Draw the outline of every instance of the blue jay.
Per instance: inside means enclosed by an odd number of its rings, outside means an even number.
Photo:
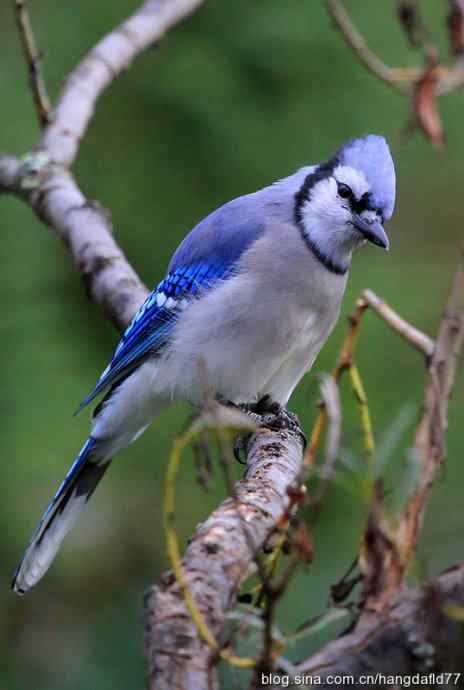
[[[201,406],[204,388],[200,361],[205,363],[208,383],[219,399],[237,405],[252,405],[265,398],[284,409],[299,380],[309,370],[337,320],[354,249],[370,242],[387,250],[390,242],[381,224],[393,214],[395,199],[395,169],[385,138],[371,135],[347,143],[329,161],[309,166],[261,190],[230,201],[201,221],[180,244],[168,267],[167,274],[143,304],[122,337],[110,363],[80,407],[85,407],[101,393],[107,392],[92,414],[92,431],[46,511],[14,576],[13,590],[23,595],[46,573],[62,541],[75,522],[109,466],[112,458],[144,432],[165,405],[174,399],[184,399]]]

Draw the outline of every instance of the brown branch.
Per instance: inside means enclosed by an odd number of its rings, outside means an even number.
[[[381,616],[366,613],[362,615],[353,631],[338,638],[308,660],[298,665],[294,670],[295,676],[318,676],[318,688],[334,688],[329,679],[335,675],[353,676],[356,682],[351,685],[357,688],[356,681],[367,674],[383,674],[384,678],[377,676],[376,688],[389,688],[399,685],[385,676],[437,673],[462,673],[464,669],[462,650],[462,615],[464,611],[464,564],[447,571],[421,589],[404,593],[388,614]],[[459,686],[452,676],[448,681],[450,686]],[[375,685],[372,681],[364,685]],[[424,685],[435,685],[424,681]]]
[[[384,64],[380,59],[368,46],[364,38],[351,19],[340,0],[327,0],[328,11],[349,46],[364,66],[376,77],[403,95],[412,95],[415,86],[423,76],[425,70],[421,67],[415,68],[391,67]],[[459,88],[464,84],[464,63],[463,59],[458,59],[451,67],[437,65],[434,71],[435,84],[435,95],[441,96]],[[435,54],[428,45],[427,52]]]
[[[67,80],[58,102],[54,121],[45,130],[35,152],[20,160],[12,156],[0,156],[0,192],[14,194],[26,201],[41,219],[50,225],[71,251],[76,266],[86,279],[90,295],[120,329],[128,323],[146,294],[146,290],[113,239],[108,213],[97,204],[87,200],[66,168],[74,159],[99,95],[139,52],[160,38],[170,26],[201,4],[199,0],[151,0],[117,30],[105,38],[80,64]],[[236,498],[230,499],[206,522],[187,552],[187,574],[198,573],[198,585],[203,574],[206,596],[212,596],[216,577],[224,587],[218,602],[208,599],[209,609],[204,613],[204,601],[198,604],[214,634],[220,629],[225,611],[235,596],[241,582],[253,567],[257,551],[261,548],[289,500],[286,490],[297,474],[302,460],[302,440],[288,432],[266,432],[257,434],[251,444],[246,477],[237,486],[238,503]],[[155,665],[160,661],[156,655],[160,651],[161,665],[166,663],[166,650],[172,659],[183,655],[178,639],[169,647],[169,623],[161,616],[155,623],[152,637],[147,636],[147,648]],[[197,678],[209,676],[209,663],[218,652],[199,642],[197,632],[193,628],[193,647],[201,645],[193,665],[184,671],[193,679],[191,687],[199,688]],[[172,597],[179,603],[179,592],[175,585],[156,592],[157,602]],[[213,556],[217,537],[221,555],[230,552],[230,562],[225,564],[217,558],[208,560],[203,553]],[[186,635],[193,625],[190,615],[184,612]],[[160,646],[156,646],[156,631],[161,631]],[[195,595],[197,588],[194,580],[191,592]],[[195,669],[199,662],[201,667],[199,675]],[[253,521],[252,529],[246,528]]]
[[[449,68],[437,68],[437,76],[436,95],[439,96],[445,95],[464,86],[464,61],[462,58],[456,61],[455,65]]]
[[[329,687],[328,677],[338,674],[354,676],[355,681],[364,673],[382,673],[386,675],[417,672],[430,669],[440,672],[462,671],[461,652],[461,627],[453,618],[464,620],[464,565],[445,573],[438,581],[417,592],[404,594],[398,599],[405,573],[416,545],[428,496],[435,477],[443,462],[448,401],[454,384],[458,357],[464,344],[464,253],[454,277],[451,293],[439,326],[436,344],[400,317],[371,291],[365,291],[358,302],[332,376],[337,383],[352,360],[364,311],[370,307],[397,333],[427,357],[428,373],[423,414],[416,434],[415,449],[422,461],[417,489],[413,492],[399,521],[399,528],[395,531],[384,515],[381,495],[376,491],[359,563],[364,576],[363,585],[362,614],[353,632],[333,642],[309,660],[297,666],[294,673],[300,678],[305,675],[317,675],[319,687]],[[322,408],[305,460],[306,466],[313,462],[324,424],[325,412]],[[379,687],[392,687],[392,680],[376,680]]]
[[[464,0],[449,0],[449,11],[447,19],[448,36],[452,53],[456,56],[460,56],[464,55]]]
[[[432,357],[435,347],[434,341],[401,317],[385,302],[371,290],[363,290],[362,297],[372,310],[381,318],[399,335],[421,352],[428,358]]]
[[[226,611],[233,606],[240,586],[254,568],[255,557],[266,541],[289,502],[288,490],[298,476],[302,462],[302,441],[300,435],[289,431],[273,431],[261,429],[252,437],[248,446],[247,468],[243,479],[236,485],[233,498],[226,499],[196,531],[183,558],[183,571],[198,608],[215,638],[220,638]],[[150,689],[207,690],[218,687],[213,666],[218,651],[209,647],[200,637],[185,604],[179,585],[172,576],[166,575],[160,586],[152,588],[145,602],[145,646],[148,668]]]
[[[342,423],[342,415],[339,388],[333,376],[327,375],[320,377],[320,388],[322,399],[322,403],[329,423],[326,440],[324,462],[317,470],[317,476],[321,479],[317,491],[312,494],[310,501],[313,513],[318,510],[321,506],[327,490],[335,472],[336,462],[338,457],[340,442]]]
[[[175,24],[202,4],[203,0],[148,0],[136,13],[101,41],[74,70],[66,82],[58,100],[54,121],[47,125],[34,153],[20,160],[10,156],[0,157],[0,192],[15,194],[27,202],[39,217],[51,226],[69,248],[76,266],[86,279],[90,295],[120,329],[128,323],[147,292],[113,238],[108,213],[96,203],[87,200],[66,168],[73,162],[100,95],[138,54],[158,40]],[[302,450],[300,437],[291,433],[261,430],[254,435],[249,448],[247,473],[236,489],[237,498],[227,499],[196,532],[184,558],[185,574],[198,607],[212,633],[219,639],[226,611],[234,602],[238,589],[253,567],[256,554],[292,503],[289,490],[301,474]],[[178,583],[167,576],[160,588],[153,588],[146,604],[146,647],[151,687],[201,690],[217,685],[211,666],[218,652],[202,641],[184,603]],[[414,547],[430,483],[442,458],[447,399],[454,377],[454,369],[448,357],[450,347],[457,352],[462,344],[462,326],[451,320],[439,338],[430,370],[422,430],[415,442],[426,459],[421,483],[405,522],[406,543]],[[354,27],[342,22],[346,38],[370,70],[402,92],[406,92],[405,85],[417,79],[417,73],[389,69],[371,53]],[[362,315],[367,307],[366,298],[358,302],[356,315],[334,374],[337,381],[350,362]],[[431,344],[415,334],[410,342],[423,351]],[[376,311],[392,326],[394,322],[383,306]],[[29,43],[25,50],[28,56],[37,56],[35,46]],[[396,328],[404,338],[409,334],[404,328]],[[330,0],[331,7],[341,7],[340,3]]]
[[[51,120],[51,105],[48,96],[45,81],[42,73],[41,62],[41,56],[37,47],[30,19],[26,0],[15,0],[16,17],[21,38],[26,62],[28,66],[29,76],[35,104],[39,125],[42,127],[46,126]]]
[[[334,382],[338,385],[343,374],[351,365],[360,330],[363,315],[368,306],[365,300],[362,297],[357,300],[354,313],[348,317],[348,321],[349,325],[347,334],[343,343],[332,374]],[[304,460],[304,468],[311,468],[315,461],[318,448],[327,419],[327,412],[325,404],[322,403],[311,436],[310,441],[306,450]]]
[[[425,390],[422,416],[416,432],[414,450],[422,464],[417,487],[407,503],[402,516],[398,533],[398,541],[405,565],[409,563],[417,543],[427,500],[436,475],[440,471],[446,455],[445,438],[447,426],[448,406],[455,380],[458,359],[464,346],[464,249],[460,255],[457,269],[454,276],[450,294],[440,321],[436,342],[436,348],[429,369]]]
[[[408,93],[410,88],[404,79],[405,72],[387,66],[371,51],[362,35],[355,26],[342,4],[339,0],[327,0],[327,5],[329,13],[335,22],[348,44],[355,54],[369,71],[382,81],[403,94]]]
[[[429,358],[433,355],[435,343],[425,334],[401,317],[385,302],[371,290],[364,290],[357,301],[354,313],[348,317],[349,328],[332,373],[333,381],[338,384],[343,374],[352,364],[355,349],[359,335],[363,316],[366,310],[370,308],[396,333]],[[304,463],[305,467],[311,467],[314,463],[322,434],[326,423],[327,414],[324,403],[322,404],[305,454]]]
[[[418,540],[428,498],[435,479],[445,459],[445,436],[447,425],[448,403],[455,380],[457,361],[464,344],[464,254],[461,252],[450,295],[439,325],[435,348],[429,364],[422,414],[416,433],[413,452],[420,466],[416,486],[394,523],[388,518],[383,509],[381,492],[376,493],[361,551],[359,563],[364,576],[363,591],[363,606],[371,611],[384,612],[388,609],[403,584],[405,575],[413,557]]]
[[[440,65],[438,51],[431,39],[431,35],[421,21],[418,4],[415,0],[404,0],[399,3],[399,18],[408,39],[415,46],[421,48],[426,65],[415,68],[393,68],[386,65],[379,58],[368,46],[364,38],[351,19],[340,0],[326,0],[329,13],[351,49],[368,71],[398,92],[410,98],[412,114],[412,121],[406,131],[412,133],[419,125],[426,136],[438,149],[444,145],[444,135],[438,108],[437,97],[448,93],[461,87],[464,83],[464,60],[462,56],[462,46],[464,46],[464,34],[462,18],[462,0],[451,0],[452,9],[448,19],[448,29],[457,57],[453,65],[449,66]]]

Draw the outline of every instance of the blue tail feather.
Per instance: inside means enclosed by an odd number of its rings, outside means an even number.
[[[31,588],[44,574],[54,558],[63,539],[71,528],[101,479],[111,461],[102,457],[100,444],[96,439],[89,437],[72,465],[50,504],[44,514],[36,530],[20,564],[14,575],[12,586],[13,590],[19,594],[23,594]]]

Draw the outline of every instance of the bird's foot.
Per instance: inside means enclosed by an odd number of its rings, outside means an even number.
[[[254,421],[258,427],[263,427],[275,430],[289,430],[300,436],[303,442],[304,448],[306,448],[307,441],[302,429],[297,415],[278,403],[274,401],[268,396],[265,396],[256,403],[248,404],[240,404],[236,406]],[[252,434],[241,434],[236,439],[234,445],[234,455],[238,461],[245,465],[246,461],[242,460],[242,453],[246,455],[247,444]]]
[[[257,417],[257,423],[261,426],[268,427],[274,429],[287,429],[302,434],[301,426],[297,415],[289,410],[284,406],[272,400],[267,394],[256,403],[246,406],[243,411],[250,413]]]

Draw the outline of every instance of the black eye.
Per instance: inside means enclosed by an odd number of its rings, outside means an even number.
[[[353,193],[351,189],[348,185],[344,184],[339,184],[338,187],[338,193],[340,197],[345,199],[349,198],[353,196]]]

